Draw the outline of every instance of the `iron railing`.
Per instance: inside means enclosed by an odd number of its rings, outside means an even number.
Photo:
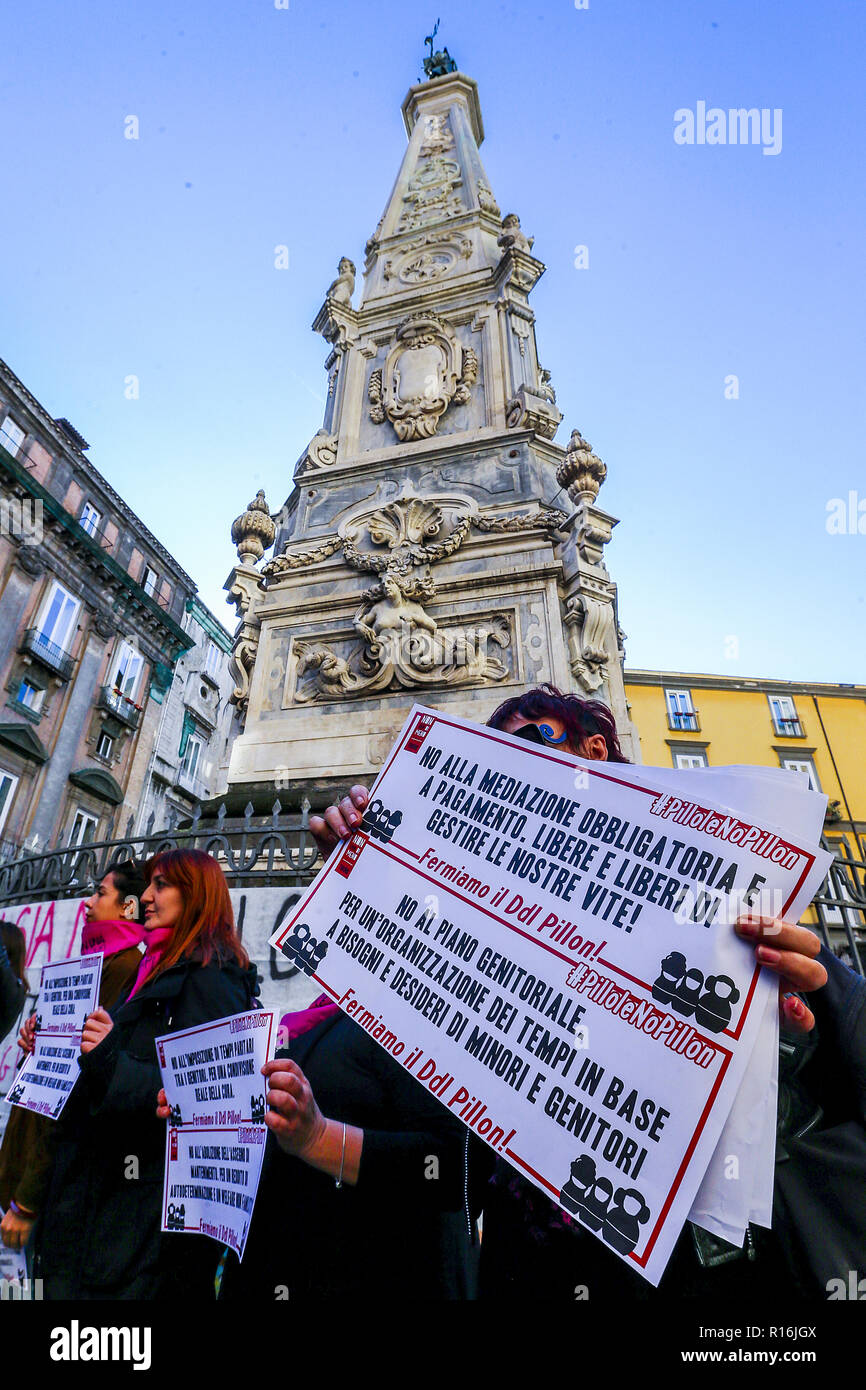
[[[119,858],[146,859],[163,850],[175,848],[198,848],[214,856],[232,887],[263,885],[306,886],[315,875],[319,853],[308,826],[309,804],[305,802],[300,813],[284,814],[277,799],[269,818],[254,817],[253,806],[248,803],[242,817],[230,817],[224,804],[203,823],[199,806],[181,827],[173,810],[167,827],[155,832],[153,812],[142,835],[132,835],[134,818],[130,816],[125,837],[60,848],[36,854],[20,851],[16,859],[0,864],[0,905],[83,896],[93,883],[100,881],[112,861]]]
[[[21,651],[30,653],[57,675],[66,681],[70,678],[74,669],[75,661],[72,655],[46,637],[38,628],[28,628],[23,634],[20,645]]]
[[[134,701],[113,687],[103,686],[99,689],[98,706],[113,713],[124,723],[133,728],[138,727],[141,711]]]

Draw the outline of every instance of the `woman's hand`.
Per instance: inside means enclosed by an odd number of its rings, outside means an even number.
[[[0,1238],[5,1247],[15,1250],[21,1250],[26,1246],[36,1218],[35,1214],[27,1213],[23,1211],[15,1212],[11,1208],[4,1213],[0,1227]]]
[[[19,1031],[18,1040],[18,1046],[26,1053],[33,1053],[35,1047],[36,1025],[35,1014],[31,1014],[24,1023]]]
[[[309,826],[323,859],[327,860],[337,843],[348,838],[362,823],[362,815],[369,802],[369,792],[367,787],[361,784],[355,784],[339,802],[329,806],[322,815],[310,815]]]
[[[81,1047],[81,1053],[88,1053],[101,1043],[114,1026],[111,1017],[103,1008],[99,1007],[87,1016],[82,1032]]]
[[[171,1110],[163,1087],[159,1089],[157,1100],[156,1116],[160,1119],[166,1120],[170,1118],[171,1114]]]
[[[363,1130],[336,1120],[328,1119],[321,1114],[307,1078],[296,1063],[287,1059],[275,1059],[264,1064],[262,1071],[268,1082],[267,1101],[269,1108],[264,1120],[283,1151],[332,1176],[340,1183],[353,1186],[357,1183],[363,1142]]]
[[[327,1124],[318,1107],[308,1081],[298,1065],[289,1059],[267,1061],[262,1069],[269,1086],[266,1097],[269,1108],[265,1120],[284,1152],[302,1158],[324,1138]]]
[[[780,1011],[783,1024],[792,1031],[806,1033],[814,1027],[815,1019],[810,1009],[798,997],[784,998],[788,992],[811,992],[825,985],[828,977],[825,968],[816,960],[821,944],[816,934],[808,928],[788,923],[770,917],[745,915],[739,918],[735,926],[737,934],[754,945],[757,962],[777,975],[780,981]]]

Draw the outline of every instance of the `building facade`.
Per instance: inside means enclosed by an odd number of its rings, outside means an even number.
[[[840,906],[826,909],[827,926],[842,927],[848,918],[859,942],[866,941],[863,863],[866,859],[866,686],[759,679],[688,673],[625,670],[625,687],[632,719],[639,736],[641,761],[651,765],[688,768],[742,763],[793,770],[807,776],[811,787],[829,797],[824,829],[826,843],[836,851],[842,871],[833,886],[838,898],[852,901],[851,912]],[[815,922],[814,907],[806,920]]]
[[[606,468],[576,429],[566,448],[554,439],[562,419],[549,372],[540,363],[530,294],[545,269],[515,214],[502,215],[480,159],[484,131],[476,84],[439,53],[424,65],[430,79],[411,88],[401,107],[409,144],[378,227],[366,245],[363,288],[355,308],[355,264],[344,256],[313,326],[326,342],[327,400],[323,424],[294,467],[294,489],[273,521],[261,493],[232,527],[239,560],[226,586],[241,618],[234,649],[235,697],[246,723],[232,750],[228,789],[264,809],[278,787],[284,800],[308,795],[315,806],[339,786],[374,776],[413,703],[420,702],[481,722],[501,700],[545,680],[607,702],[615,713],[627,751],[632,744],[622,681],[622,636],[617,619],[617,593],[603,556],[616,521],[596,505]],[[272,543],[275,556],[259,570],[258,562]]]
[[[196,805],[218,795],[226,788],[228,759],[238,712],[230,699],[235,682],[229,668],[232,637],[197,596],[188,600],[182,626],[195,644],[182,654],[174,669],[171,684],[164,697],[154,743],[150,753],[134,829],[140,835],[151,824],[157,828],[167,825],[173,816],[180,822],[189,816]]]
[[[171,686],[175,662],[195,643],[183,621],[196,590],[192,580],[86,457],[88,445],[66,419],[54,419],[4,362],[0,362],[0,688],[4,694],[0,721],[0,839],[4,858],[14,857],[22,847],[38,852],[59,844],[82,843],[120,833],[139,809],[149,755],[157,732],[163,698]]]

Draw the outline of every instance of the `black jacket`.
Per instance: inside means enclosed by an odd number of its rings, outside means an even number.
[[[340,1012],[293,1041],[288,1053],[306,1075],[323,1115],[364,1129],[358,1183],[337,1188],[333,1177],[283,1153],[269,1134],[261,1179],[243,1263],[229,1255],[219,1298],[254,1300],[267,1305],[288,1297],[292,1302],[327,1299],[392,1302],[473,1297],[478,1249],[475,1221],[490,1168],[487,1149],[435,1097],[350,1018]]]
[[[142,987],[135,996],[111,1010],[115,1026],[100,1045],[80,1058],[81,1074],[59,1122],[57,1156],[45,1207],[36,1232],[36,1276],[43,1278],[45,1298],[213,1298],[213,1275],[220,1253],[218,1244],[206,1236],[159,1233],[167,1127],[154,1114],[161,1081],[154,1044],[155,1037],[250,1009],[256,989],[254,967],[245,972],[233,960],[205,965],[187,959]]]

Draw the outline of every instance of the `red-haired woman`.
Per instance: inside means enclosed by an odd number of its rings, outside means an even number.
[[[146,867],[149,883],[142,897],[146,950],[130,992],[110,1013],[100,1007],[88,1017],[82,1036],[79,1080],[61,1117],[58,1153],[46,1207],[36,1234],[37,1276],[43,1279],[47,1299],[211,1298],[219,1247],[206,1236],[159,1233],[165,1150],[165,1126],[154,1114],[160,1082],[154,1038],[249,1009],[257,992],[256,974],[237,935],[226,880],[216,861],[199,850],[171,850],[156,856]]]

